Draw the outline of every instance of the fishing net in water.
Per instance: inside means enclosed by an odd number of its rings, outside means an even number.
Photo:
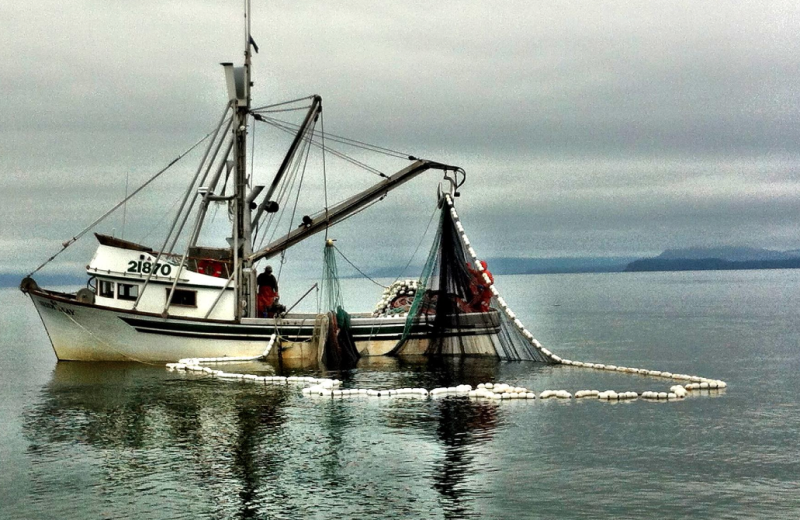
[[[501,325],[498,335],[498,354],[500,358],[505,360],[526,361],[534,361],[546,363],[552,363],[552,360],[532,345],[530,339],[526,338],[512,322],[505,312],[499,311]],[[494,296],[491,301],[491,307],[500,310],[500,304]]]
[[[443,203],[439,226],[413,298],[409,305],[403,336],[391,353],[398,354],[422,354],[430,356],[457,355],[495,355],[504,360],[547,361],[499,310],[490,288],[483,278],[485,270],[485,264],[480,267],[471,264],[466,253],[466,248],[448,205]]]
[[[355,345],[351,329],[351,318],[344,308],[343,300],[336,263],[334,247],[329,242],[325,248],[323,277],[321,295],[321,309],[327,312],[328,330],[321,348],[320,361],[328,368],[347,368],[355,366],[360,356]]]

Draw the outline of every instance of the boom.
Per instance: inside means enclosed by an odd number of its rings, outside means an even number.
[[[312,217],[305,217],[303,225],[252,254],[248,259],[251,263],[264,258],[269,258],[346,218],[367,205],[420,174],[431,169],[450,171],[460,170],[456,167],[426,160],[416,160],[414,163],[377,184]]]

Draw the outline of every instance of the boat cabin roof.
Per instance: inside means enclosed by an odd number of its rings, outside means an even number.
[[[151,248],[132,242],[106,235],[97,233],[94,234],[100,244],[124,249],[145,252],[151,254],[156,254]]]
[[[232,251],[228,248],[219,248],[199,246],[194,246],[189,249],[189,258],[215,260],[225,262],[232,262]],[[158,254],[152,248],[136,243],[117,238],[103,234],[95,233],[96,238],[100,244],[113,247],[147,253],[153,255]]]

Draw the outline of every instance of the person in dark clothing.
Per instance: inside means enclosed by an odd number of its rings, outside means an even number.
[[[258,294],[258,308],[259,316],[264,317],[268,317],[270,310],[274,308],[279,299],[278,284],[276,279],[272,272],[272,267],[267,265],[264,270],[257,278],[257,283],[259,287]]]

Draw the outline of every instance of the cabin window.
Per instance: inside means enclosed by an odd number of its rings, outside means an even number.
[[[115,283],[111,281],[100,280],[99,285],[99,290],[98,294],[100,297],[111,298],[115,298]]]
[[[194,307],[198,306],[197,305],[196,300],[197,292],[195,291],[176,289],[173,296],[171,301],[171,305]],[[166,289],[166,295],[168,299],[169,297],[170,289]]]
[[[135,284],[130,284],[118,283],[118,299],[123,300],[134,301],[138,298],[139,292],[139,286]]]

